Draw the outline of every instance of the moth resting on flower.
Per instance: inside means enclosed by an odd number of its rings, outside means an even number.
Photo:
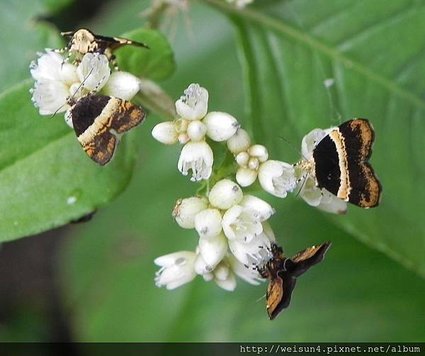
[[[65,58],[55,51],[47,50],[39,55],[38,60],[31,63],[30,68],[31,74],[35,80],[34,88],[31,89],[32,100],[41,115],[53,115],[57,113],[66,111],[65,116],[66,123],[73,128],[79,142],[90,158],[100,165],[104,165],[110,161],[122,134],[141,123],[145,117],[145,113],[143,109],[129,102],[140,91],[140,79],[127,72],[117,71],[111,72],[109,60],[105,55],[98,53],[86,53],[77,65],[66,62]]]

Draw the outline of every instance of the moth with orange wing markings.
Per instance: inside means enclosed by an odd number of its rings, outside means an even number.
[[[267,307],[267,313],[272,321],[281,311],[289,306],[292,294],[296,284],[296,279],[314,265],[322,261],[326,252],[331,246],[330,241],[317,246],[313,246],[299,252],[293,258],[288,258],[284,256],[282,248],[274,242],[271,246],[271,258],[262,266],[258,267],[258,271],[263,278],[269,279],[269,283],[266,294]]]
[[[313,150],[312,161],[301,161],[296,165],[303,165],[308,168],[310,172],[315,178],[317,187],[325,189],[339,198],[363,208],[370,208],[375,207],[379,204],[382,191],[382,187],[372,167],[369,162],[372,152],[372,147],[375,136],[373,128],[368,119],[357,118],[345,122],[337,127],[331,128],[325,136],[318,142]]]
[[[117,37],[108,37],[95,34],[89,30],[85,28],[74,31],[61,32],[61,35],[69,40],[69,41],[65,49],[70,53],[74,53],[78,62],[82,56],[87,53],[98,53],[106,55],[109,61],[114,59],[113,52],[118,48],[129,45],[141,47],[149,49],[150,48],[146,44],[128,39]]]
[[[141,123],[145,117],[145,112],[141,107],[137,106],[126,100],[98,94],[89,94],[71,103],[71,107],[67,113],[72,121],[74,130],[78,140],[87,154],[92,160],[101,165],[107,164],[112,158],[121,135]]]

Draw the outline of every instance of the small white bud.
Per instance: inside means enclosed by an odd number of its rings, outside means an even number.
[[[200,237],[205,238],[212,238],[220,234],[222,227],[221,223],[222,217],[218,209],[205,209],[200,212],[195,216],[194,223],[196,229]]]
[[[162,122],[158,124],[153,128],[152,132],[152,136],[158,141],[164,144],[173,144],[177,142],[178,140],[178,134],[175,129],[174,123],[170,121],[166,121],[168,122]]]
[[[140,79],[130,73],[121,71],[115,71],[110,75],[109,79],[103,88],[103,92],[108,95],[126,100],[130,100],[139,92],[140,88]]]
[[[221,112],[210,112],[204,117],[203,122],[207,128],[207,134],[213,141],[220,142],[227,140],[234,135],[237,130],[240,126],[236,119],[231,115],[227,113]]]
[[[239,185],[243,187],[246,187],[252,185],[255,181],[257,177],[257,171],[249,169],[249,168],[240,167],[237,171],[236,176],[236,180]]]
[[[252,157],[256,157],[261,162],[265,162],[268,158],[268,152],[265,146],[257,144],[250,147],[247,152]]]
[[[257,159],[259,158],[251,157],[248,162],[248,168],[252,170],[257,170],[260,164],[259,160]]]
[[[205,198],[193,197],[189,197],[191,198],[179,199],[177,202],[173,210],[172,214],[179,226],[183,228],[190,229],[195,227],[195,216],[201,211],[207,209],[207,201]]]
[[[239,203],[243,199],[243,194],[241,189],[238,184],[232,181],[227,179],[223,179],[218,182],[212,187],[208,197],[211,204],[215,207],[221,209],[228,209],[232,206]]]
[[[206,125],[201,122],[202,121],[196,120],[192,120],[194,121],[190,121],[187,129],[187,133],[191,141],[198,141],[203,140],[207,130]]]
[[[245,151],[250,147],[251,141],[249,136],[247,132],[243,129],[239,128],[233,136],[228,139],[227,144],[228,149],[234,154],[237,154],[243,151]]]
[[[244,151],[242,151],[236,155],[235,159],[238,165],[242,167],[247,167],[248,165],[249,159],[250,157],[248,153]]]

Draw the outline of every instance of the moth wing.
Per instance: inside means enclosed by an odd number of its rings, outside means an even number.
[[[111,114],[110,128],[114,130],[118,133],[123,133],[129,130],[138,125],[142,122],[146,115],[143,109],[136,105],[135,105],[128,101],[116,98],[110,98],[116,101],[116,105],[113,110],[111,110]]]
[[[271,279],[269,283],[266,296],[267,304],[267,310],[270,320],[274,319],[282,310],[288,307],[291,299],[292,292],[294,288],[296,283],[296,279],[292,278],[285,274],[279,275]]]
[[[368,162],[372,152],[372,147],[375,137],[373,127],[367,119],[358,118],[346,122],[340,125],[339,129],[344,138],[347,155],[350,184],[349,202],[364,208],[376,207],[379,203],[382,190],[382,187],[372,167]]]
[[[288,272],[291,276],[297,277],[301,275],[306,272],[309,268],[318,263],[322,261],[326,252],[330,248],[331,244],[330,242],[326,242],[317,246],[313,246],[299,252],[291,259],[292,263],[288,263],[286,264]]]
[[[89,157],[97,163],[101,165],[107,164],[112,158],[116,148],[118,141],[115,135],[108,131],[104,131],[104,132],[93,137],[93,139],[85,144],[82,144],[83,148]]]

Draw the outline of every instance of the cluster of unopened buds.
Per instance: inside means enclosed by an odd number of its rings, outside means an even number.
[[[67,58],[56,50],[51,50],[47,49],[44,53],[39,53],[39,57],[37,61],[33,61],[30,66],[31,75],[36,81],[34,86],[31,90],[33,103],[38,108],[40,115],[51,115],[62,112],[65,112],[73,105],[71,104],[89,93],[98,93],[126,100],[130,100],[140,91],[140,79],[130,73],[122,71],[111,71],[110,62],[106,55],[98,53],[85,53],[80,63],[70,63]],[[72,127],[72,121],[66,112],[65,119],[68,125]]]
[[[208,91],[197,84],[190,84],[176,104],[177,118],[173,121],[163,122],[155,126],[152,132],[153,137],[164,144],[183,144],[178,163],[178,169],[184,175],[191,173],[191,180],[208,182],[202,194],[178,200],[172,215],[181,228],[197,230],[199,238],[195,251],[180,251],[156,258],[155,263],[160,266],[155,279],[156,285],[173,289],[191,281],[199,274],[207,281],[214,280],[219,286],[227,290],[233,290],[236,286],[236,275],[252,284],[258,284],[261,279],[257,269],[270,258],[270,247],[275,237],[268,220],[274,213],[273,207],[265,201],[251,194],[244,194],[243,188],[250,186],[257,180],[264,191],[281,198],[285,198],[289,192],[296,192],[309,204],[334,213],[340,213],[346,211],[346,203],[316,186],[310,174],[311,170],[303,164],[293,164],[271,159],[265,146],[252,143],[248,133],[240,127],[239,121],[231,115],[223,112],[208,112]],[[210,142],[225,143],[228,151],[234,156],[234,162],[229,166],[214,167],[214,154]],[[315,142],[325,135],[327,131],[315,129],[303,138],[302,145],[303,162],[307,162],[313,151]]]

